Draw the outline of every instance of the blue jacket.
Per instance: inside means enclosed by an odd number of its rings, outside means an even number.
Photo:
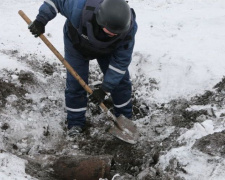
[[[102,85],[103,89],[107,92],[110,92],[118,85],[128,69],[128,67],[131,61],[135,40],[135,36],[137,29],[137,23],[135,22],[134,21],[132,30],[128,34],[131,38],[131,40],[121,42],[119,45],[110,57],[110,64],[108,69],[104,77],[104,80]],[[41,22],[45,25],[51,20],[56,17],[57,13],[59,13],[66,17],[72,24],[75,28],[79,28],[82,12],[86,2],[86,0],[45,0],[44,4],[40,7],[39,12],[39,13],[36,18],[37,20]],[[66,33],[65,30],[64,33]]]

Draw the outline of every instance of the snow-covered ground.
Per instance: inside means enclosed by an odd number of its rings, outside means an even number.
[[[224,76],[224,52],[223,48],[225,44],[224,40],[225,36],[225,22],[223,21],[225,13],[224,14],[225,3],[221,0],[187,0],[189,1],[181,0],[151,0],[147,1],[135,1],[130,4],[134,7],[137,14],[137,21],[139,25],[139,29],[136,40],[135,52],[140,52],[144,58],[142,68],[146,76],[155,78],[160,84],[160,90],[156,92],[154,98],[158,101],[165,101],[182,96],[187,96],[202,92],[207,89],[209,89]],[[135,68],[135,63],[141,58],[135,57],[134,59],[132,68]],[[130,71],[135,73],[135,69]]]
[[[225,0],[129,0],[130,6],[135,9],[139,28],[136,37],[136,44],[130,69],[131,77],[144,86],[138,88],[139,95],[148,106],[153,103],[166,103],[173,99],[184,98],[188,99],[207,90],[212,90],[214,85],[223,79],[225,66],[224,60],[225,54],[224,48],[225,44]],[[15,144],[17,148],[21,149],[21,153],[29,151],[30,155],[40,147],[48,147],[53,148],[63,136],[64,132],[60,124],[65,117],[64,108],[64,96],[63,92],[65,76],[65,70],[59,62],[41,40],[33,38],[27,28],[26,24],[18,14],[18,10],[23,10],[32,21],[35,17],[42,2],[37,0],[1,0],[0,5],[0,77],[5,83],[9,82],[21,88],[21,71],[27,72],[26,77],[30,75],[36,84],[27,88],[31,94],[25,95],[23,105],[24,109],[17,109],[18,94],[6,97],[5,106],[1,106],[0,118],[0,180],[35,179],[25,173],[25,160],[13,155],[14,150],[7,152],[11,144]],[[158,167],[165,169],[174,157],[184,166],[187,173],[178,174],[186,179],[195,180],[215,179],[223,180],[225,176],[225,163],[223,159],[218,157],[212,158],[214,161],[208,164],[209,155],[190,149],[197,139],[224,130],[223,121],[215,121],[208,119],[203,122],[194,124],[192,128],[183,131],[177,141],[186,145],[172,149],[160,157]],[[58,14],[56,18],[48,23],[45,34],[56,48],[63,54],[63,26],[65,18]],[[42,64],[47,62],[51,64],[55,62],[51,76],[47,76],[42,71]],[[149,79],[154,80],[156,88],[151,89],[143,84],[149,83]],[[218,118],[223,112],[222,108],[214,110]],[[147,119],[137,119],[137,125],[142,128],[141,123]],[[47,141],[44,135],[50,130],[51,135]],[[96,62],[92,61],[91,71],[95,68]],[[46,112],[49,109],[55,112]],[[138,80],[138,76],[143,78]],[[193,107],[194,111],[198,107]]]

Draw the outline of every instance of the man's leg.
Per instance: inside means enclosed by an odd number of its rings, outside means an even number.
[[[114,106],[115,116],[117,117],[122,114],[129,119],[131,119],[132,115],[132,106],[131,95],[132,91],[131,89],[132,85],[130,79],[129,72],[127,69],[127,71],[120,83],[112,92],[111,95],[113,100]],[[105,75],[106,72],[109,66],[109,59],[105,58],[103,59],[98,59],[98,62],[101,69],[104,75]]]
[[[127,69],[127,71],[120,83],[113,91],[111,94],[114,104],[115,116],[117,117],[121,114],[122,114],[129,119],[131,119],[132,115],[132,102],[131,98],[132,88],[131,90],[132,86],[130,79],[129,72]]]
[[[65,92],[65,97],[67,114],[68,128],[69,129],[73,127],[74,126],[78,126],[82,128],[85,126],[85,120],[86,122],[85,116],[87,104],[87,94],[86,92],[76,79],[67,71],[66,87]],[[68,62],[87,84],[88,83],[89,61],[85,61],[80,53],[74,49],[72,44],[67,37],[64,37],[65,49],[65,58]]]

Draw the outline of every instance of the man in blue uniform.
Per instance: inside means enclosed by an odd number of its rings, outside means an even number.
[[[99,103],[103,101],[107,92],[111,94],[114,106],[115,117],[117,117],[121,114],[130,119],[132,115],[131,88],[131,83],[129,77],[128,67],[131,61],[135,40],[135,36],[137,29],[134,10],[130,8],[125,0],[46,0],[41,7],[35,21],[28,27],[33,35],[36,37],[45,32],[45,25],[56,16],[58,12],[67,18],[64,27],[64,36],[65,58],[86,83],[88,83],[89,60],[96,59],[104,75],[104,78],[101,87],[93,91],[93,95],[89,96],[92,101]],[[65,95],[68,126],[68,135],[72,137],[82,132],[85,125],[85,116],[87,104],[87,93],[80,85],[76,79],[67,71]]]

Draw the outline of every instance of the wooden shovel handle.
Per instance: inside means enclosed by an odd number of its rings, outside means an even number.
[[[83,80],[77,73],[63,57],[51,43],[42,33],[39,37],[42,39],[42,40],[55,55],[64,65],[66,68],[80,84],[89,94],[92,94],[93,92],[92,90]],[[22,10],[19,10],[18,12],[21,17],[26,21],[29,26],[32,22],[26,15]],[[102,103],[99,106],[110,116],[115,120],[115,118],[110,112],[106,106]]]

